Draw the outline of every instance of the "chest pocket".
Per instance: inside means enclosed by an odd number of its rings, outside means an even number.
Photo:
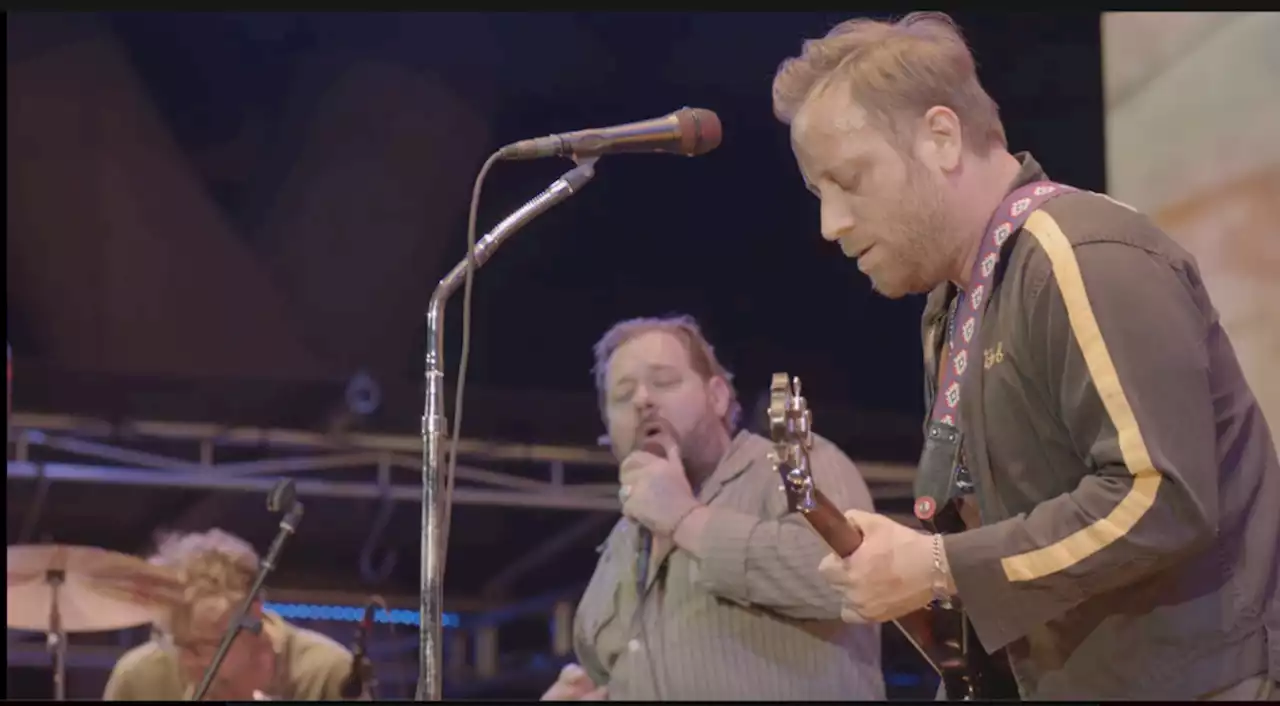
[[[582,665],[597,683],[602,683],[617,655],[611,647],[617,640],[601,639],[618,630],[619,594],[621,586],[619,562],[621,558],[616,548],[620,533],[616,530],[598,549],[600,556],[596,569],[580,600],[575,617],[575,638],[578,656]]]

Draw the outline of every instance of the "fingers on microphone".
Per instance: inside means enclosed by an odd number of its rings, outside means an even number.
[[[867,624],[872,622],[855,610],[848,607],[846,607],[841,609],[841,620],[846,623],[853,624]]]
[[[607,699],[607,687],[599,687],[588,693],[580,699],[584,701],[602,701]]]
[[[652,460],[652,456],[644,452],[634,452],[625,458],[619,467],[620,477],[625,478],[632,477],[637,473],[642,471]]]
[[[820,563],[818,568],[820,576],[829,583],[838,586],[844,586],[849,585],[850,581],[843,561],[832,552],[824,557]]]
[[[634,485],[638,476],[642,469],[635,466],[631,466],[629,467],[624,465],[620,470],[619,481],[621,485]]]

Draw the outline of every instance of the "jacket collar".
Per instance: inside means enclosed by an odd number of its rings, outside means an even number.
[[[1021,168],[1007,190],[1007,195],[1030,183],[1048,179],[1046,172],[1030,153],[1024,151],[1013,155],[1021,165]],[[944,316],[952,298],[956,293],[956,286],[947,280],[928,294],[924,311],[925,321],[933,321]],[[1005,253],[1012,247],[1017,237],[1011,237],[1002,248]]]

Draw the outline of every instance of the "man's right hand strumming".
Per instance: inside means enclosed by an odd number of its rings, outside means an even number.
[[[576,664],[568,664],[562,670],[556,682],[540,698],[544,701],[567,701],[571,700],[590,701],[606,700],[607,687],[597,687],[583,668]]]

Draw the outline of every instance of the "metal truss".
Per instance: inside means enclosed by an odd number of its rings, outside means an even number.
[[[297,480],[296,487],[301,496],[362,499],[381,498],[413,503],[421,502],[421,485],[392,482],[393,469],[421,471],[421,438],[416,436],[360,433],[329,435],[315,432],[195,423],[144,421],[115,422],[73,416],[14,413],[11,425],[14,450],[7,467],[8,477],[55,481],[266,493],[279,477],[344,470],[352,480]],[[460,439],[454,500],[457,504],[554,509],[574,511],[617,511],[616,460],[605,449]],[[909,488],[915,469],[905,464],[858,463],[864,479],[883,495],[899,496]],[[538,469],[526,475],[481,468],[490,464],[533,466]],[[249,450],[263,457],[253,461],[219,461],[219,455],[235,449],[240,457]],[[176,443],[191,446],[189,455],[175,456],[153,450],[156,446],[172,447]],[[68,461],[33,458],[35,449],[43,449],[74,458]]]
[[[394,482],[394,470],[421,472],[421,438],[417,436],[363,433],[336,434],[215,424],[153,421],[112,421],[73,416],[13,413],[7,478],[77,483],[159,487],[266,494],[281,477],[294,477],[299,496],[386,500],[417,504],[422,499],[420,474],[414,483]],[[494,596],[549,561],[617,512],[616,460],[603,448],[522,444],[462,438],[459,443],[454,500],[457,504],[552,509],[591,513],[555,533],[516,562],[496,572],[482,593]],[[523,675],[540,684],[572,653],[570,626],[576,591],[561,592],[512,605],[463,612],[460,627],[445,631],[444,662],[448,690],[454,697],[478,695],[504,677]],[[377,654],[390,665],[378,671],[388,698],[409,698],[415,679],[416,636],[406,635],[388,640],[380,639]],[[896,501],[910,500],[914,466],[860,461],[857,465],[883,510]],[[499,650],[501,627],[533,618],[547,620],[549,644],[543,649],[518,654]],[[109,669],[128,646],[137,642],[137,638],[117,644],[73,646],[70,666],[93,670]],[[9,664],[47,665],[43,644],[15,640],[9,639]],[[323,630],[349,631],[349,625],[329,626]],[[324,473],[324,479],[296,478]],[[350,636],[333,634],[344,643]]]
[[[382,498],[411,503],[421,502],[421,485],[391,482],[393,469],[421,471],[421,439],[415,436],[355,433],[336,437],[314,432],[207,424],[145,421],[116,423],[79,417],[15,413],[11,422],[15,447],[7,468],[9,478],[43,478],[56,481],[266,493],[279,477],[340,470],[351,480],[296,480],[297,492],[303,496],[338,498]],[[616,462],[602,449],[460,440],[454,501],[461,505],[485,505],[587,511],[617,510],[616,484],[608,481]],[[478,464],[541,465],[541,478],[479,468]],[[173,447],[175,443],[190,446],[190,453],[179,456],[155,452],[157,446]],[[262,457],[251,461],[219,461],[234,450],[241,458],[246,451]],[[74,459],[60,462],[39,458],[41,449]],[[586,482],[568,482],[566,469],[576,478],[586,478]]]

